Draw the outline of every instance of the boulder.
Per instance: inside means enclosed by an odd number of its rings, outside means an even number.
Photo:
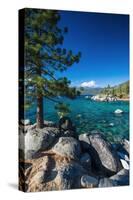
[[[90,135],[89,138],[91,146],[91,150],[89,151],[95,152],[96,158],[99,158],[99,161],[97,160],[98,161],[97,164],[99,163],[99,165],[104,173],[108,175],[114,174],[118,172],[121,168],[120,160],[119,159],[116,151],[114,151],[114,150],[109,142],[100,134],[96,133],[97,134]]]
[[[81,153],[81,150],[79,141],[72,137],[60,137],[57,142],[52,149],[55,153],[60,155],[64,157],[68,157],[72,159],[78,159]]]
[[[26,126],[29,125],[30,125],[30,120],[28,119],[22,119],[21,122],[21,124]]]
[[[116,152],[112,147],[112,145],[99,133],[95,133],[90,135],[84,134],[84,135],[79,137],[79,139],[81,142],[81,144],[84,149],[84,150],[88,151],[92,159],[92,168],[96,170],[96,172],[99,172],[104,174],[105,175],[109,176],[114,174],[118,172],[122,167],[120,161]]]
[[[58,174],[55,179],[56,185],[57,183],[60,190],[68,189],[72,189],[81,188],[81,180],[80,182],[81,177],[85,174],[87,174],[87,171],[80,165],[76,162],[74,161],[71,162],[65,165],[60,166],[58,169]]]
[[[88,150],[90,147],[89,133],[83,133],[85,134],[80,134],[78,140],[79,138],[79,140],[84,151]]]
[[[44,120],[44,126],[47,127],[56,127],[56,123],[55,123],[52,121],[50,121]]]
[[[61,131],[60,135],[62,136],[60,137],[73,137],[77,139],[78,139],[78,136],[75,131],[71,130],[67,130],[65,131]]]
[[[123,169],[121,170],[115,175],[110,177],[110,179],[116,181],[118,186],[130,185],[129,184],[129,170]]]
[[[25,159],[29,159],[33,158],[36,153],[41,150],[45,150],[49,148],[55,141],[56,139],[59,135],[59,130],[56,128],[50,127],[46,127],[42,129],[37,129],[29,130],[25,136],[21,136],[23,135],[21,133],[20,142],[20,150],[23,150],[25,158]]]
[[[123,113],[123,110],[119,109],[117,109],[113,112],[116,114],[120,114]]]
[[[122,142],[123,147],[128,154],[129,155],[130,148],[130,144],[128,140],[126,139],[125,138]]]
[[[87,172],[81,165],[74,161],[72,161],[69,163],[63,164],[59,166],[56,168],[57,172],[57,175],[53,181],[54,183],[55,186],[56,184],[56,188],[57,190],[74,189],[81,188],[81,177],[85,174],[87,174]]]
[[[126,163],[129,163],[129,159],[128,155],[127,155],[123,153],[118,151],[117,153],[120,159],[122,159],[126,161],[128,162]]]
[[[71,189],[72,185],[72,177],[71,170],[72,170],[70,165],[66,165],[62,167],[58,170],[58,173],[54,181],[56,184],[57,185],[58,185],[59,190],[62,190]]]
[[[83,175],[81,178],[81,186],[84,188],[89,188],[96,187],[98,184],[98,179],[97,179],[94,177],[87,175]]]
[[[88,173],[78,162],[72,161],[69,165],[71,170],[70,171],[70,176],[72,180],[72,189],[81,188],[81,178],[83,175],[87,175]]]
[[[110,187],[117,186],[117,182],[108,178],[101,178],[99,181],[98,187]]]
[[[124,159],[120,159],[122,165],[124,169],[129,170],[129,165]]]
[[[86,174],[87,174],[87,171],[77,162],[60,156],[56,154],[52,154],[47,151],[47,156],[44,156],[36,159],[32,159],[32,168],[29,175],[27,180],[28,186],[28,192],[41,191],[61,190],[70,189],[81,188],[81,177]]]
[[[88,171],[91,171],[91,158],[89,154],[87,153],[83,153],[80,158],[80,162],[83,167]]]
[[[43,191],[43,185],[46,181],[48,176],[48,172],[50,163],[50,160],[48,156],[45,156],[39,159],[36,159],[33,163],[32,167],[29,173],[29,175],[27,179],[28,186],[28,190],[26,191],[31,192]]]

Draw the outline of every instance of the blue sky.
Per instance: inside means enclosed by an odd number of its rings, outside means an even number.
[[[67,49],[71,49],[75,53],[81,50],[82,56],[80,61],[77,65],[76,63],[61,75],[66,76],[70,79],[73,86],[87,85],[91,87],[103,87],[108,84],[115,85],[125,81],[129,80],[129,19],[128,15],[109,14],[93,13],[64,11],[60,11],[61,17],[59,24],[60,27],[68,26],[68,32],[64,38],[64,43],[63,47]]]

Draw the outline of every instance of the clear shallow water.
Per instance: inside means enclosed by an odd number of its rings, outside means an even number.
[[[98,130],[103,132],[107,138],[111,141],[118,141],[122,139],[122,138],[126,138],[129,139],[129,102],[118,101],[116,102],[97,102],[89,100],[84,98],[84,96],[81,96],[76,99],[72,100],[65,98],[61,98],[61,101],[62,100],[70,105],[71,111],[69,115],[75,125],[76,125],[78,134],[80,134],[94,130]],[[45,120],[49,120],[51,121],[58,122],[59,118],[55,109],[54,110],[55,103],[52,102],[48,100],[44,100],[44,116]],[[25,117],[30,119],[33,123],[35,122],[35,118],[36,108],[34,105],[31,109],[26,112],[26,116]],[[125,112],[121,114],[114,114],[115,109],[121,109]]]

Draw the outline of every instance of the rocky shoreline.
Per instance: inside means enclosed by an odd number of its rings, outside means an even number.
[[[115,96],[109,95],[104,95],[100,94],[98,95],[93,96],[92,95],[91,100],[95,101],[106,102],[119,101],[129,101],[129,98],[119,98]]]
[[[75,127],[73,125],[70,119],[66,118],[57,125],[54,122],[44,121],[44,129],[37,129],[35,124],[31,125],[29,120],[25,120],[20,124],[19,137],[19,189],[26,192],[48,191],[55,190],[61,190],[81,188],[109,187],[118,186],[129,185],[129,140],[123,139],[120,143],[114,144],[116,143],[111,144],[103,135],[97,131],[94,131],[77,136]]]

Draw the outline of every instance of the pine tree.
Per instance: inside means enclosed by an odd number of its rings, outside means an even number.
[[[68,31],[67,26],[62,29],[58,27],[58,23],[60,19],[60,15],[58,11],[51,10],[29,9],[25,9],[25,81],[24,79],[25,85],[25,97],[26,105],[31,105],[31,103],[36,101],[37,106],[36,117],[37,127],[42,129],[44,125],[43,120],[44,120],[43,111],[43,101],[44,97],[53,101],[57,101],[55,99],[56,96],[61,95],[66,96],[70,98],[75,98],[77,92],[75,88],[70,87],[70,81],[65,77],[57,78],[57,73],[62,72],[67,69],[75,63],[79,62],[81,56],[80,52],[75,55],[73,54],[72,50],[67,50],[64,48],[62,48],[64,36]]]

